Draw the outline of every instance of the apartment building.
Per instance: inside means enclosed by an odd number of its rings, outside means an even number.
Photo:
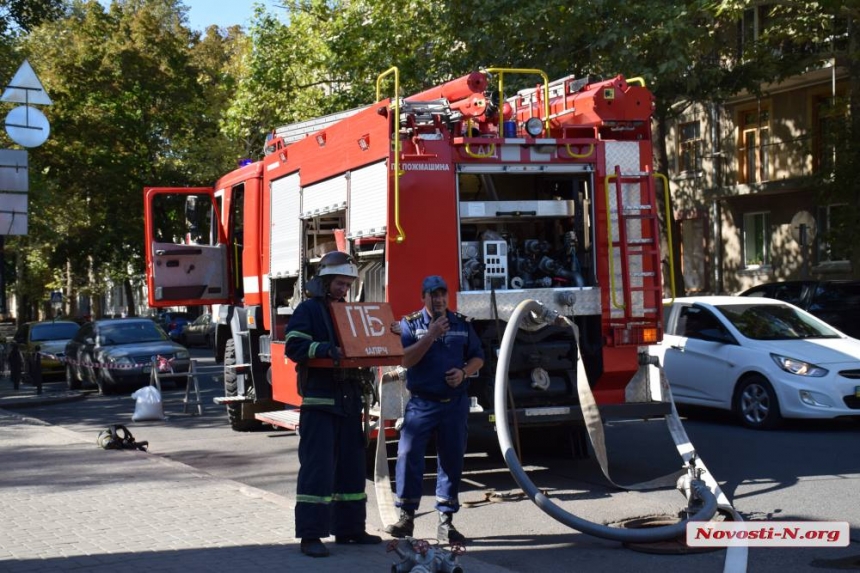
[[[846,256],[827,243],[827,231],[840,208],[824,199],[814,176],[832,165],[834,150],[826,135],[833,122],[844,119],[844,99],[847,88],[847,72],[832,63],[777,84],[762,86],[762,95],[741,94],[722,104],[697,104],[685,109],[671,127],[668,140],[673,208],[681,243],[680,269],[687,293],[735,293],[762,282],[806,278],[849,278],[852,272]]]

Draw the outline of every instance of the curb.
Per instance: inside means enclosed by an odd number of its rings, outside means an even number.
[[[14,409],[34,407],[75,401],[84,399],[87,395],[83,392],[77,391],[67,391],[63,392],[55,392],[39,394],[21,394],[23,395],[12,394],[0,396],[0,408],[10,410]]]

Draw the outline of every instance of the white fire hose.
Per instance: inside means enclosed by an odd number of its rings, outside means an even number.
[[[558,521],[574,529],[593,536],[626,543],[645,543],[669,540],[686,535],[687,522],[708,521],[720,510],[729,513],[735,521],[742,521],[741,517],[733,508],[693,448],[680,421],[665,376],[660,368],[661,386],[672,406],[670,414],[666,416],[667,426],[689,473],[678,480],[678,486],[695,505],[689,508],[692,513],[688,518],[670,526],[636,529],[624,529],[591,522],[572,514],[555,504],[536,487],[523,468],[512,445],[506,406],[508,381],[507,374],[516,335],[523,318],[548,324],[559,317],[534,300],[525,300],[516,307],[505,330],[500,349],[495,381],[494,400],[498,438],[503,457],[515,481],[540,509]],[[605,448],[602,436],[602,423],[586,379],[579,350],[578,334],[574,328],[576,334],[578,390],[588,433],[604,474],[609,479]],[[724,571],[734,573],[746,571],[748,549],[743,546],[732,546],[727,549]],[[641,483],[638,488],[630,486],[626,489],[644,489]]]

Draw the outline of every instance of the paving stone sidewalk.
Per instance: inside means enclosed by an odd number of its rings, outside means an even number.
[[[294,534],[294,501],[241,483],[212,476],[191,467],[153,454],[131,450],[103,450],[96,445],[94,436],[87,436],[28,417],[21,411],[0,410],[0,573],[68,571],[104,572],[127,571],[155,572],[322,571],[389,571],[400,558],[386,551],[386,542],[377,546],[340,546],[328,541],[333,555],[324,559],[312,559],[300,554]],[[508,571],[464,556],[460,562],[467,573],[488,573]]]

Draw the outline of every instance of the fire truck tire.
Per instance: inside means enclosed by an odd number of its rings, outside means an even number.
[[[238,396],[238,377],[236,371],[233,367],[236,363],[235,346],[233,338],[226,340],[224,356],[224,374],[225,396],[229,398]],[[255,419],[243,419],[242,414],[242,406],[238,403],[226,403],[227,416],[233,431],[244,432],[259,430],[263,428],[262,422]]]
[[[67,364],[65,370],[66,368],[66,379],[69,390],[77,390],[81,389],[82,384],[80,379],[75,375],[74,370],[70,364]]]

